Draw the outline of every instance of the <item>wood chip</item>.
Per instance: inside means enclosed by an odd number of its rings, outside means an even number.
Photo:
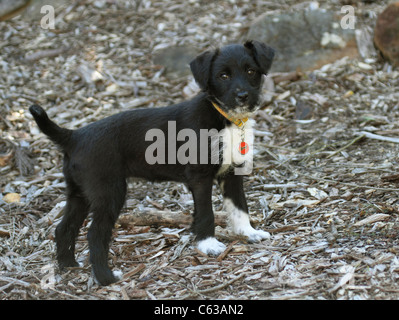
[[[228,245],[224,252],[223,252],[217,257],[217,261],[221,262],[228,254],[232,249],[234,245],[235,245],[239,242],[238,241],[239,240],[234,241]]]
[[[200,52],[240,40],[265,11],[272,18],[285,13],[317,12],[317,7],[326,13],[340,12],[343,1],[256,1],[252,1],[148,0],[136,1],[55,1],[55,29],[40,28],[40,17],[33,26],[29,11],[0,25],[0,293],[3,300],[75,300],[144,299],[174,300],[187,299],[248,300],[279,299],[330,300],[398,300],[399,262],[398,140],[399,134],[399,71],[372,53],[371,28],[388,1],[363,1],[356,9],[361,20],[356,23],[356,39],[362,58],[344,58],[317,66],[311,71],[289,70],[267,74],[262,88],[260,109],[255,115],[254,168],[243,180],[248,209],[253,227],[269,231],[272,237],[258,243],[247,243],[246,239],[232,235],[226,227],[227,216],[223,210],[223,193],[215,183],[211,198],[216,217],[216,239],[230,245],[218,258],[197,252],[190,230],[194,206],[191,191],[183,183],[128,180],[126,203],[112,233],[108,260],[113,270],[119,270],[125,275],[121,281],[106,287],[99,287],[92,279],[87,236],[92,220],[90,213],[76,236],[75,257],[82,266],[60,272],[56,266],[56,247],[53,233],[63,213],[66,185],[62,170],[63,154],[37,127],[27,108],[32,103],[40,103],[56,123],[70,129],[76,129],[116,113],[137,108],[152,109],[186,101],[201,91],[191,75],[173,78],[167,68],[155,64],[154,59],[158,52],[168,56],[170,47],[183,47]],[[3,202],[7,194],[19,194],[20,202]],[[311,25],[315,32],[301,35],[305,42],[322,29]],[[30,1],[39,14],[41,1]]]
[[[61,48],[54,49],[42,50],[36,52],[25,56],[25,61],[29,63],[38,60],[45,58],[52,58],[57,56],[63,53],[68,51],[67,48],[65,48],[61,47]]]
[[[133,276],[138,273],[142,271],[146,268],[145,264],[142,264],[142,263],[138,265],[132,270],[127,272],[128,273],[123,274],[123,280],[128,280]]]
[[[357,227],[362,226],[369,224],[371,224],[379,221],[383,221],[391,217],[389,214],[384,214],[380,213],[378,214],[374,214],[370,216],[355,223],[353,226]]]

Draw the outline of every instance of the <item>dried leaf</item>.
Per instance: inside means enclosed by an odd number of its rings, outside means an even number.
[[[21,200],[21,195],[17,193],[8,193],[3,197],[3,201],[7,203],[19,203]]]

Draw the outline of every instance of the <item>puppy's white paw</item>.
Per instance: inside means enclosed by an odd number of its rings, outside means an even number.
[[[258,242],[264,239],[270,238],[270,234],[268,232],[261,230],[256,230],[251,226],[248,213],[245,212],[234,205],[233,201],[226,197],[225,202],[226,211],[230,214],[229,219],[229,224],[231,228],[235,234],[240,235],[247,237],[249,242]]]
[[[267,232],[262,230],[258,230],[254,229],[251,226],[251,229],[248,229],[241,233],[245,236],[248,237],[248,241],[251,242],[258,242],[265,239],[269,239],[270,237],[270,233]]]
[[[208,255],[218,255],[225,251],[226,247],[223,243],[219,242],[216,238],[212,237],[211,237],[206,238],[206,239],[198,241],[197,246],[198,250]]]
[[[112,270],[113,275],[117,280],[118,281],[122,279],[123,275],[122,271],[118,270],[114,270],[113,272]]]

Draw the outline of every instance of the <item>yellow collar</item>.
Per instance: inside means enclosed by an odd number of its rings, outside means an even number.
[[[240,128],[241,127],[247,122],[248,118],[248,117],[241,119],[236,119],[231,117],[227,115],[227,113],[222,110],[215,102],[211,101],[212,104],[217,111],[227,119],[232,122],[237,126]]]

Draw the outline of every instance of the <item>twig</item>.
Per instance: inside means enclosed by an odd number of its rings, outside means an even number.
[[[4,281],[10,283],[2,287],[0,287],[0,291],[4,290],[8,287],[13,284],[22,286],[26,288],[28,288],[32,285],[30,283],[17,279],[8,277],[6,276],[1,276],[0,279],[0,281]]]
[[[399,174],[394,174],[392,175],[387,176],[383,176],[382,175],[381,180],[388,181],[395,181],[399,180]]]
[[[208,289],[200,290],[195,290],[189,289],[191,292],[183,296],[179,297],[180,300],[184,300],[200,294],[206,294],[220,290],[230,285],[236,281],[244,277],[246,275],[243,273],[238,276],[222,284]],[[174,297],[173,300],[175,299]]]
[[[129,225],[142,226],[154,225],[169,226],[190,225],[192,222],[192,216],[184,214],[180,212],[175,212],[159,210],[146,210],[143,212],[139,212],[132,214],[126,215],[119,218],[118,223],[122,225],[129,226]],[[222,213],[215,215],[215,224],[223,227],[226,226],[226,214]]]
[[[131,277],[137,273],[141,272],[142,270],[146,268],[145,264],[141,263],[132,270],[123,275],[121,281],[124,281],[131,278]]]
[[[200,290],[196,291],[200,294],[207,294],[216,291],[220,290],[230,285],[236,281],[244,277],[246,275],[243,273],[238,276],[222,284],[208,289]]]
[[[303,176],[304,176],[310,179],[315,180],[328,182],[335,183],[339,184],[356,188],[371,189],[379,190],[384,191],[394,191],[399,192],[399,189],[395,188],[385,188],[372,186],[366,185],[362,185],[350,183],[341,182],[336,180],[329,179],[323,178],[319,178],[304,174]]]
[[[66,292],[57,290],[52,288],[47,288],[50,290],[58,294],[63,295],[70,298],[77,300],[84,300],[84,298],[74,295],[70,294]]]
[[[272,148],[279,149],[284,151],[293,152],[298,152],[299,149],[287,148],[282,146],[266,144],[263,144],[261,145],[267,148]]]
[[[328,159],[332,157],[338,153],[349,147],[358,141],[365,137],[365,135],[363,134],[359,136],[354,139],[346,145],[343,147],[334,152],[326,157]]]
[[[319,149],[318,149],[315,151],[308,154],[306,154],[306,156],[299,162],[305,162],[312,158],[314,156],[322,152],[328,147],[329,147],[328,145],[324,145]]]
[[[362,131],[358,133],[358,134],[366,137],[371,139],[375,139],[377,140],[391,142],[395,143],[399,143],[399,138],[387,137],[386,136],[378,135],[369,132],[363,131]]]
[[[236,240],[232,242],[225,250],[225,251],[218,256],[217,261],[220,262],[223,260],[232,249],[234,245],[238,243],[238,240]]]
[[[287,183],[289,184],[264,184],[259,186],[264,190],[278,189],[283,188],[294,188],[301,187],[297,184],[291,184]]]
[[[47,57],[50,58],[57,56],[63,53],[68,51],[68,49],[64,47],[60,47],[62,48],[53,49],[49,49],[38,51],[29,55],[28,54],[25,58],[25,62],[31,62],[42,59]]]

